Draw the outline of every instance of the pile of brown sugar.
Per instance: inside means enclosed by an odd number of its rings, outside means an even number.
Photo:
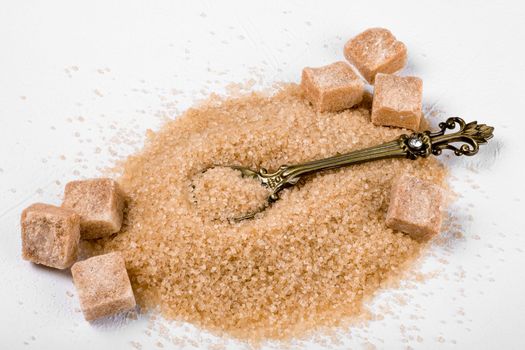
[[[424,244],[384,226],[392,180],[404,173],[410,173],[439,185],[443,184],[446,171],[438,161],[432,158],[414,161],[405,159],[384,160],[321,173],[306,178],[293,188],[283,191],[279,200],[254,219],[236,223],[210,220],[205,210],[197,210],[189,194],[193,175],[214,164],[239,164],[255,168],[275,169],[280,165],[318,159],[392,140],[408,130],[372,125],[368,108],[359,107],[338,113],[317,113],[303,97],[299,86],[293,84],[283,86],[272,96],[255,93],[242,97],[221,99],[216,97],[169,122],[158,133],[151,133],[143,152],[127,158],[119,183],[130,198],[123,228],[119,235],[88,243],[89,254],[120,250],[124,256],[137,301],[143,308],[159,308],[165,318],[189,321],[208,329],[251,340],[288,338],[319,327],[335,325],[362,313],[364,300],[390,280],[397,277],[422,251]]]

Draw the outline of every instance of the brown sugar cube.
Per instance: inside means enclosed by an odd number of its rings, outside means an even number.
[[[406,233],[416,239],[426,238],[432,235],[439,233],[442,220],[442,215],[441,208],[443,197],[442,190],[437,186],[427,181],[422,180],[410,175],[402,175],[394,184],[391,191],[390,201],[386,217],[386,225],[390,228]]]
[[[80,236],[80,218],[74,211],[46,204],[36,203],[25,209],[22,214],[21,219],[22,249],[22,257],[26,260],[36,263],[59,269],[64,269],[69,267],[76,261]]]
[[[364,83],[346,62],[337,62],[329,65],[317,68],[313,68],[307,67],[303,69],[302,76],[301,86],[306,98],[310,101],[317,110],[321,112],[335,112],[350,108],[359,103],[363,99]]]
[[[377,73],[393,73],[401,69],[405,66],[407,59],[407,50],[405,45],[396,39],[394,35],[388,30],[383,28],[371,28],[357,35],[346,43],[344,49],[344,54],[347,60],[356,66],[366,80],[373,83]]]
[[[64,199],[62,207],[71,209],[77,212],[81,218],[81,237],[84,239],[94,239],[110,235],[119,231],[121,227],[123,219],[124,199],[117,182],[108,178],[95,179],[69,182],[66,186]]]
[[[78,292],[80,303],[85,319],[89,321],[110,315],[133,308],[136,304],[134,296],[123,258],[119,252],[113,252],[107,254],[96,256],[74,264],[71,270],[74,283]]]
[[[414,130],[418,130],[422,115],[422,80],[416,77],[402,77],[381,73],[377,75],[374,90],[371,118],[372,122],[376,125],[380,125],[401,127]]]

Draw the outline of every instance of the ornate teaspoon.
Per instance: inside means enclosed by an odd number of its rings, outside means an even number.
[[[360,163],[389,158],[402,158],[415,159],[428,157],[432,154],[438,156],[446,149],[453,151],[456,156],[464,155],[469,156],[475,155],[479,149],[479,145],[487,143],[493,136],[493,127],[483,124],[479,124],[475,121],[466,124],[462,118],[450,118],[439,124],[440,130],[436,132],[426,131],[408,135],[404,134],[392,141],[379,145],[323,159],[292,165],[282,165],[277,171],[270,173],[264,167],[256,170],[241,166],[233,165],[224,166],[240,171],[244,177],[250,177],[255,178],[270,191],[266,205],[257,211],[232,219],[236,221],[252,218],[258,213],[266,209],[269,204],[279,199],[278,193],[285,188],[295,185],[302,176],[325,170],[338,168]],[[459,130],[446,134],[446,130],[452,130],[456,128],[456,122],[459,126]],[[454,143],[463,143],[458,147],[454,146]]]

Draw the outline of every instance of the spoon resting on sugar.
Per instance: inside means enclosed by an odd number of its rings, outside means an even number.
[[[257,193],[257,198],[264,198],[263,203],[255,207],[251,206],[248,212],[238,213],[227,220],[240,221],[251,218],[264,210],[272,203],[279,199],[279,192],[285,188],[295,185],[303,176],[326,170],[344,167],[354,164],[389,158],[407,158],[413,160],[441,154],[443,150],[451,150],[457,156],[474,156],[479,150],[479,145],[487,143],[493,136],[493,127],[483,124],[479,124],[475,121],[467,123],[462,118],[450,118],[439,124],[440,130],[435,132],[427,131],[401,135],[397,139],[379,145],[326,158],[293,165],[282,165],[273,173],[264,168],[256,170],[237,165],[215,165],[206,169],[201,173],[205,173],[211,169],[225,168],[238,171],[240,176],[221,179],[228,183],[239,182],[239,177],[255,179],[267,192],[261,196],[260,191],[247,190],[251,193]],[[225,208],[229,205],[226,201],[220,205]],[[455,131],[447,133],[447,129]],[[233,190],[234,186],[226,186]],[[228,172],[222,172],[227,177]],[[242,184],[242,189],[248,189]]]

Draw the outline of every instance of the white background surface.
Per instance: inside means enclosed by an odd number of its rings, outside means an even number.
[[[342,47],[347,39],[370,26],[386,26],[409,47],[409,65],[405,72],[423,77],[425,105],[439,117],[458,116],[495,125],[496,139],[475,158],[450,160],[454,176],[451,184],[462,194],[454,208],[463,227],[463,238],[447,238],[446,244],[433,247],[422,261],[421,271],[437,272],[423,283],[412,283],[401,289],[387,291],[376,297],[373,308],[387,310],[383,319],[371,322],[370,326],[341,332],[341,343],[332,343],[331,348],[385,348],[525,349],[522,333],[525,322],[525,234],[522,223],[525,210],[523,127],[525,91],[523,84],[525,77],[525,11],[521,1],[413,1],[396,3],[389,1],[206,1],[202,2],[150,1],[3,1],[0,7],[0,236],[0,344],[2,349],[113,348],[155,348],[159,340],[165,348],[205,349],[217,342],[234,345],[183,325],[171,325],[168,334],[157,322],[148,329],[147,316],[135,321],[88,324],[82,318],[69,273],[53,271],[20,260],[19,215],[24,206],[37,201],[59,204],[64,183],[74,178],[95,176],[115,159],[132,152],[142,139],[146,128],[158,129],[163,115],[172,117],[212,91],[224,91],[225,84],[254,78],[260,87],[276,81],[298,81],[302,67],[321,65],[342,59]],[[318,343],[297,343],[297,347],[324,347]]]

